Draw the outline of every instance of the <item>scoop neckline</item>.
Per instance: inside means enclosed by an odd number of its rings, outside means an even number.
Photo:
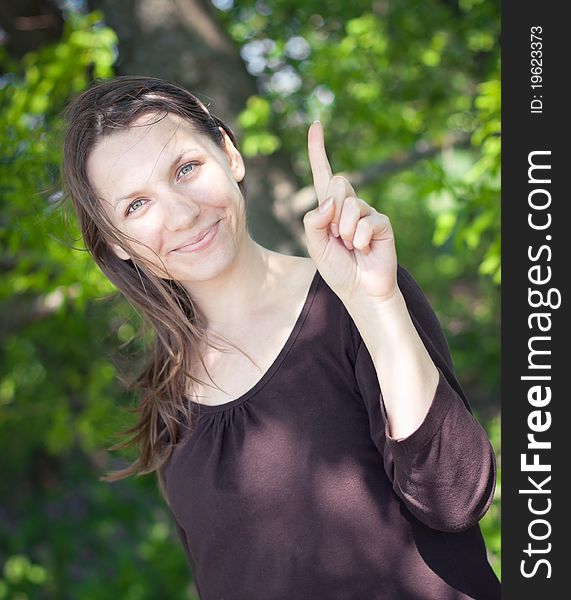
[[[258,381],[248,390],[242,394],[237,398],[221,404],[215,405],[202,404],[190,399],[188,401],[192,407],[197,411],[197,416],[201,414],[222,412],[238,406],[242,404],[257,393],[270,381],[277,371],[286,357],[294,343],[302,327],[313,302],[320,278],[319,270],[316,270],[314,274],[302,308],[288,337],[282,348],[274,360]]]

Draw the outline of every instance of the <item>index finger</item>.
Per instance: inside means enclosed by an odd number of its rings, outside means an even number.
[[[308,133],[308,154],[313,177],[314,185],[317,195],[319,204],[325,201],[329,182],[332,176],[332,172],[326,152],[324,142],[324,134],[321,122],[317,121],[310,126]]]

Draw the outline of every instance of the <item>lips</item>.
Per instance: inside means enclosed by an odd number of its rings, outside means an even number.
[[[183,242],[172,250],[170,252],[175,252],[180,251],[185,252],[189,252],[200,249],[209,243],[210,240],[215,236],[219,220],[191,238]]]

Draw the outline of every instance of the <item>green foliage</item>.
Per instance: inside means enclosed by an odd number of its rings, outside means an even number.
[[[0,125],[2,195],[0,244],[2,248],[3,268],[8,274],[0,285],[0,297],[4,315],[11,315],[3,323],[4,350],[0,386],[3,409],[0,430],[3,443],[10,442],[15,432],[37,428],[38,435],[32,438],[51,453],[57,454],[69,449],[75,438],[76,418],[69,399],[91,389],[94,398],[110,386],[114,375],[102,358],[93,359],[83,342],[89,334],[89,299],[110,293],[111,287],[95,270],[86,253],[75,253],[74,260],[69,260],[70,250],[63,242],[66,236],[62,214],[54,210],[60,194],[57,179],[60,157],[58,134],[59,124],[58,115],[71,94],[88,85],[88,67],[99,76],[110,76],[115,36],[109,29],[101,26],[101,15],[94,14],[84,17],[70,15],[62,41],[58,44],[27,55],[19,66],[4,62],[5,84],[0,91],[0,104],[3,113]],[[12,452],[20,454],[36,451],[33,445],[21,445],[13,438]],[[51,403],[37,402],[43,393],[49,396]],[[86,436],[84,442],[93,448],[93,441]],[[96,366],[85,373],[85,364]],[[56,371],[57,377],[47,376]],[[75,356],[69,357],[71,347]]]
[[[249,97],[247,106],[241,113],[238,118],[238,124],[244,130],[249,132],[242,142],[241,150],[245,157],[250,157],[262,154],[267,155],[274,153],[280,146],[279,138],[266,130],[270,119],[271,109],[269,102],[257,96]]]
[[[103,449],[115,441],[115,433],[131,422],[129,395],[118,388],[117,377],[124,369],[110,358],[121,345],[129,362],[139,361],[143,344],[131,341],[142,325],[136,314],[114,297],[112,288],[83,251],[73,221],[67,226],[58,207],[61,123],[59,116],[68,98],[85,87],[92,78],[112,76],[117,40],[98,12],[82,16],[68,13],[62,40],[15,63],[1,53],[0,108],[0,266],[4,275],[0,280],[0,456],[4,457],[0,494],[5,501],[0,516],[0,598],[192,598],[186,564],[152,477],[109,485],[96,480],[104,471],[117,466]],[[259,94],[250,98],[239,118],[241,146],[248,157],[282,151],[291,157],[293,172],[310,185],[305,139],[308,124],[317,117],[324,123],[331,162],[336,171],[359,171],[371,165],[394,165],[357,190],[360,195],[392,219],[400,262],[411,270],[427,293],[446,331],[460,378],[488,426],[488,432],[500,458],[499,421],[497,411],[499,389],[500,167],[499,6],[484,0],[461,0],[457,3],[404,0],[320,4],[314,0],[278,0],[272,3],[244,0],[220,16],[259,83]],[[501,474],[494,503],[481,524],[494,568],[499,573]],[[441,149],[421,159],[413,158],[434,145]]]
[[[400,262],[411,270],[435,306],[450,341],[458,373],[476,402],[499,403],[499,286],[501,278],[500,199],[500,87],[499,6],[492,2],[467,0],[459,3],[411,1],[328,3],[326,11],[322,2],[281,0],[270,3],[247,0],[236,3],[221,16],[252,73],[257,76],[259,90],[239,117],[242,142],[250,152],[264,153],[257,142],[263,134],[279,139],[279,147],[291,155],[293,169],[307,184],[311,183],[305,143],[308,124],[318,117],[324,125],[328,152],[335,172],[359,172],[369,166],[397,165],[358,189],[358,194],[392,219]],[[422,159],[409,159],[432,146],[440,150]]]
[[[427,143],[443,144],[443,151],[432,158],[433,194],[441,197],[441,206],[436,210],[433,243],[447,253],[469,253],[477,261],[480,273],[500,284],[500,218],[499,185],[500,154],[499,8],[490,2],[461,2],[458,7],[443,2],[425,3],[406,0],[374,3],[362,2],[329,5],[325,15],[319,2],[296,3],[284,0],[265,5],[254,1],[237,3],[226,15],[228,27],[260,82],[260,94],[251,99],[240,120],[248,153],[267,153],[272,146],[277,150],[281,144],[257,144],[263,132],[282,141],[281,145],[295,154],[299,172],[307,178],[307,166],[303,141],[307,124],[317,117],[324,123],[330,151],[336,170],[352,171],[402,155]],[[426,166],[414,165],[417,176],[408,178],[408,197],[401,202],[431,201],[426,194]],[[366,191],[374,204],[383,209],[385,180],[372,183]],[[461,151],[449,146],[454,134],[471,136],[471,149]]]
[[[61,193],[58,186],[58,173],[60,161],[59,126],[58,116],[70,96],[88,85],[91,73],[96,77],[111,76],[116,36],[110,29],[102,26],[100,14],[94,13],[85,17],[69,14],[62,42],[25,56],[21,65],[14,64],[5,56],[1,64],[5,73],[0,95],[2,118],[0,122],[0,141],[2,148],[0,167],[3,200],[1,209],[2,229],[0,235],[4,259],[8,263],[13,262],[9,278],[3,280],[0,289],[0,300],[14,295],[55,293],[63,299],[78,296],[80,300],[110,292],[111,288],[100,276],[91,276],[90,262],[87,255],[68,262],[69,250],[60,243],[63,226],[60,213],[54,213],[54,206]],[[52,296],[52,302],[58,302],[58,296]],[[83,281],[86,269],[89,277]]]
[[[57,205],[61,193],[58,182],[61,126],[59,115],[70,96],[86,87],[92,77],[110,77],[116,52],[116,35],[102,24],[100,13],[83,16],[69,14],[61,42],[27,55],[19,65],[2,56],[3,79],[0,91],[0,138],[1,222],[0,239],[2,277],[0,281],[1,324],[0,409],[0,455],[3,459],[0,492],[4,504],[0,522],[0,598],[93,598],[189,598],[187,570],[162,501],[150,481],[110,486],[97,480],[111,465],[102,452],[131,419],[117,409],[128,404],[128,397],[117,389],[117,373],[108,356],[139,324],[134,314],[111,296],[113,288],[93,265],[86,252],[73,250],[80,240],[73,221],[67,226]]]

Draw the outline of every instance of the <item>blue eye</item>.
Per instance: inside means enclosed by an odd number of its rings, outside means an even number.
[[[177,175],[177,179],[181,177],[183,177],[187,175],[193,171],[196,165],[193,163],[187,163],[180,168]]]
[[[128,207],[126,213],[127,215],[137,211],[141,209],[141,208],[144,204],[146,202],[145,199],[137,199],[131,203]]]

